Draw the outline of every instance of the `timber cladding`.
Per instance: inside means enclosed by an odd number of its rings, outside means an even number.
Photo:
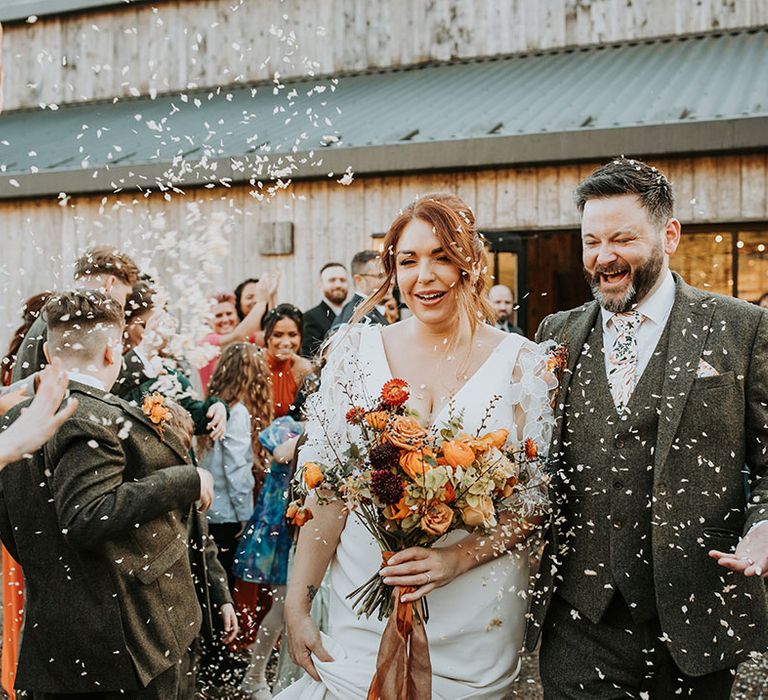
[[[672,35],[768,25],[768,3],[763,0],[590,0],[387,0],[259,0],[237,4],[229,0],[174,0],[39,17],[34,23],[16,22],[7,25],[3,54],[6,66],[5,107],[10,109],[167,92],[272,79],[276,70],[284,77],[346,73],[369,69],[596,44]]]
[[[220,247],[210,250],[211,263],[220,258],[222,270],[214,276],[215,287],[232,289],[241,280],[275,268],[283,273],[278,297],[306,309],[317,301],[317,270],[329,260],[348,262],[356,251],[377,245],[371,235],[385,231],[402,206],[418,195],[444,190],[457,192],[475,209],[480,230],[527,232],[538,235],[529,260],[528,286],[533,297],[553,293],[567,250],[558,244],[560,232],[578,230],[579,220],[571,197],[575,185],[600,163],[383,177],[358,177],[348,187],[329,179],[297,181],[270,200],[256,201],[247,185],[226,189],[189,189],[186,194],[140,193],[0,202],[0,230],[4,231],[3,264],[0,273],[0,328],[9,329],[16,326],[20,299],[47,288],[70,286],[72,260],[84,247],[96,243],[116,243],[137,256],[137,261],[167,275],[187,275],[193,287],[199,263],[199,244],[187,223],[190,204],[194,205],[202,222],[227,220],[228,253]],[[676,213],[684,224],[768,221],[768,154],[651,161],[670,177],[676,194]],[[260,255],[260,250],[271,253],[281,250],[274,245],[288,245],[288,223],[292,224],[293,255]],[[533,315],[544,313],[543,301],[531,301]],[[173,246],[161,245],[171,235],[175,237]],[[6,342],[11,330],[6,330],[0,342]]]

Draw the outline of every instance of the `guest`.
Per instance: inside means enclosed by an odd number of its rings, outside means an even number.
[[[349,323],[356,308],[372,294],[377,291],[386,277],[384,273],[379,253],[371,250],[364,250],[354,255],[350,265],[355,291],[353,297],[347,302],[339,315],[332,325],[333,330],[343,323]],[[388,325],[382,309],[375,307],[365,316],[372,324]]]
[[[15,700],[14,683],[18,658],[18,651],[23,620],[24,586],[23,573],[20,566],[15,562],[6,549],[2,546],[2,637],[0,671],[1,684],[11,700]],[[40,313],[51,292],[46,291],[35,295],[26,300],[22,307],[23,322],[14,332],[6,355],[0,364],[0,385],[6,386],[10,384],[12,372],[18,350],[25,336]],[[19,400],[26,398],[26,391],[18,396]]]
[[[234,589],[234,580],[231,573],[235,548],[242,530],[253,512],[255,484],[263,481],[268,455],[259,442],[258,434],[272,422],[273,410],[270,371],[261,351],[251,343],[234,343],[224,350],[211,380],[210,390],[228,404],[230,413],[224,438],[216,442],[206,437],[198,441],[201,457],[201,466],[211,472],[214,482],[214,502],[208,514],[209,528],[218,548],[220,562],[228,573],[230,589]]]
[[[262,331],[262,319],[267,310],[270,298],[276,291],[279,280],[279,275],[265,275],[256,285],[255,292],[257,299],[242,320],[238,320],[237,300],[234,295],[227,293],[221,293],[214,296],[213,300],[211,324],[212,332],[203,338],[202,343],[218,347],[223,347],[234,342],[249,341],[253,342],[256,335]],[[210,360],[206,365],[199,369],[200,378],[203,388],[207,392],[208,384],[218,361],[218,356]]]
[[[10,384],[12,371],[15,364],[17,353],[24,338],[35,321],[38,317],[45,303],[52,293],[49,290],[35,295],[27,299],[21,307],[23,323],[14,331],[7,353],[0,363],[0,385],[6,386]]]
[[[516,319],[515,300],[511,289],[504,285],[499,285],[492,286],[488,293],[489,300],[495,312],[495,327],[505,332],[524,335],[524,331],[515,324]]]
[[[238,318],[242,321],[258,301],[259,297],[258,288],[259,282],[259,278],[249,278],[237,285],[234,292],[235,298],[235,304]],[[277,305],[277,289],[279,277],[279,273],[266,274],[270,287],[270,293],[265,313]],[[263,330],[259,330],[251,336],[248,340],[263,348],[264,345]],[[262,315],[262,328],[264,319]]]
[[[126,300],[139,276],[139,269],[130,257],[110,246],[100,246],[87,250],[75,263],[74,281],[79,289],[99,290],[107,294],[124,308]],[[32,374],[48,362],[42,349],[46,339],[46,325],[42,319],[38,317],[32,325],[19,348],[17,359],[12,372],[12,380],[15,382]],[[130,391],[147,378],[154,375],[151,365],[151,357],[144,349],[137,347],[125,353],[120,374],[112,392],[121,395]]]
[[[266,357],[271,374],[274,417],[286,416],[291,410],[302,382],[313,373],[313,365],[306,359],[297,354],[301,346],[303,316],[300,310],[289,304],[281,304],[268,313],[265,323]],[[259,497],[255,511],[262,514],[268,521],[267,526],[272,528],[274,535],[270,540],[275,561],[276,577],[261,582],[261,590],[267,593],[275,586],[284,585],[291,539],[288,533],[284,514],[287,502],[288,465],[273,462]],[[235,588],[234,599],[240,617],[241,643],[248,645],[254,644],[260,615],[265,614],[271,599],[260,592],[260,585],[238,579]],[[277,635],[282,625],[281,619],[278,625],[273,623],[262,631],[259,650],[264,643],[271,649],[276,637],[274,630],[277,625]],[[283,597],[279,596],[273,600],[281,606]]]
[[[227,580],[227,573],[219,561],[216,545],[209,532],[206,516],[193,504],[186,515],[187,541],[190,566],[203,619],[199,636],[190,647],[190,669],[182,680],[179,698],[192,698],[197,688],[204,692],[211,689],[211,667],[219,667],[225,651],[225,645],[234,639],[238,631],[237,620]],[[195,425],[188,411],[171,400],[167,400],[162,404],[170,411],[164,429],[174,433],[185,450],[194,458],[192,447]]]
[[[319,304],[304,313],[304,327],[301,353],[304,357],[311,358],[316,355],[327,333],[342,310],[347,297],[349,285],[347,271],[342,264],[335,262],[328,262],[320,269],[320,287],[323,297]]]
[[[121,372],[122,305],[97,290],[56,295],[46,303],[47,337],[46,352],[50,358],[59,358],[70,379],[69,390],[79,400],[74,415],[65,421],[48,443],[29,460],[6,468],[0,475],[0,538],[24,569],[28,596],[16,686],[44,698],[49,694],[130,693],[137,698],[176,698],[188,665],[188,649],[200,629],[201,618],[185,542],[184,514],[198,498],[205,509],[213,499],[211,475],[188,464],[185,448],[173,431],[165,429],[164,416],[149,415],[107,393]]]
[[[146,396],[157,393],[177,403],[188,412],[192,420],[195,435],[209,435],[214,441],[222,438],[225,432],[228,413],[227,405],[212,393],[204,400],[200,400],[189,379],[178,367],[178,363],[165,355],[166,345],[175,328],[175,320],[162,308],[155,308],[156,293],[147,280],[136,284],[126,304],[126,328],[124,332],[124,344],[134,347],[141,345],[152,348],[152,353],[157,357],[154,366],[156,376],[145,381],[123,397],[127,401],[141,405]],[[153,337],[147,338],[150,333]]]
[[[382,305],[384,308],[384,315],[389,325],[399,322],[401,315],[401,311],[397,300],[394,295],[389,295],[383,299]]]
[[[292,541],[285,516],[290,480],[290,463],[300,427],[293,421],[270,427],[272,435],[265,438],[274,458],[248,528],[243,535],[235,557],[234,573],[240,578],[267,588],[272,592],[271,608],[261,624],[251,649],[251,663],[241,689],[254,700],[270,697],[266,679],[266,667],[283,625],[283,607],[289,555]],[[289,414],[300,386],[314,369],[310,362],[296,354],[301,346],[302,314],[295,306],[282,304],[268,314],[265,325],[265,337],[267,344],[267,357],[272,373],[275,416],[279,419]]]

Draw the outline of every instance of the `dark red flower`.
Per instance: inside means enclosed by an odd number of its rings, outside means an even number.
[[[371,449],[369,453],[369,458],[372,469],[376,470],[391,469],[395,468],[399,465],[400,450],[394,445],[388,442],[383,443]]]
[[[399,476],[386,469],[384,470],[374,470],[371,474],[371,489],[374,496],[382,503],[388,506],[397,503],[401,498],[403,494],[403,485]]]

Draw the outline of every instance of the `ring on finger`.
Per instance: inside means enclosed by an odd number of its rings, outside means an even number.
[[[431,576],[429,572],[424,572],[424,576],[425,575],[427,580],[426,581],[425,585],[429,585],[431,582],[432,581]]]

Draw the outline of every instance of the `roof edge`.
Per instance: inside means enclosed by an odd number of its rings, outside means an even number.
[[[768,116],[695,122],[518,135],[349,148],[327,148],[293,155],[277,154],[268,157],[230,156],[207,162],[216,166],[203,170],[200,162],[185,162],[184,173],[174,173],[169,162],[82,170],[64,170],[0,176],[0,200],[55,196],[63,192],[69,195],[155,190],[219,185],[226,187],[265,178],[254,173],[268,161],[270,170],[291,161],[294,167],[286,170],[286,180],[327,179],[331,172],[340,177],[348,167],[357,175],[385,175],[394,173],[451,170],[471,170],[551,164],[607,159],[623,153],[641,156],[684,156],[768,150]]]

